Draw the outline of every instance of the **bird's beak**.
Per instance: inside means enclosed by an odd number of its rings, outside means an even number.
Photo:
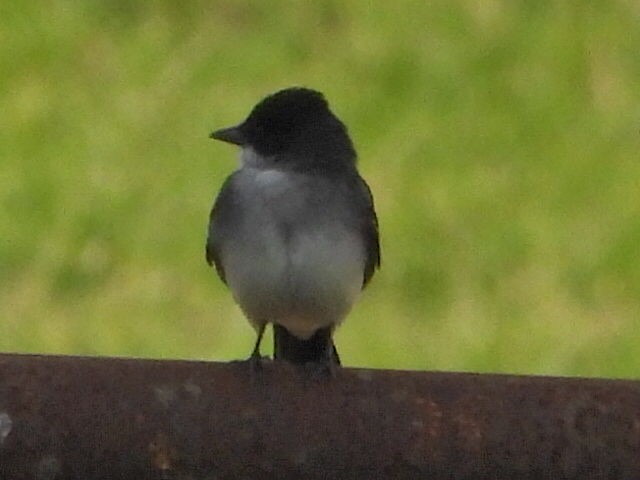
[[[210,138],[241,146],[246,144],[246,137],[241,127],[242,126],[235,126],[227,128],[220,129],[215,131],[210,134]]]

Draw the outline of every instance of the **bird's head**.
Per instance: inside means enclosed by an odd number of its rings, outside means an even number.
[[[239,125],[214,131],[210,136],[212,138],[244,147],[250,147],[262,156],[272,156],[292,152],[301,152],[313,145],[337,141],[341,146],[344,141],[351,145],[344,125],[331,111],[325,98],[320,92],[306,88],[295,87],[282,90],[266,97],[253,108],[246,120]]]

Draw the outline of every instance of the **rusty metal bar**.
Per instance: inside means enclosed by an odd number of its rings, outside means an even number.
[[[263,371],[253,375],[247,364],[15,355],[0,355],[0,478],[10,480],[119,479],[123,480],[306,479],[565,479],[640,479],[640,382],[633,381],[342,369],[331,379],[310,370],[282,364],[266,363]]]

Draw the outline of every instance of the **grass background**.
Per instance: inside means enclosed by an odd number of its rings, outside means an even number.
[[[345,364],[376,367],[637,377],[640,352],[640,9],[634,0],[572,2],[500,0],[367,2],[363,1],[191,2],[60,1],[2,2],[0,13],[0,351],[223,359],[246,357],[255,336],[228,293],[204,260],[204,239],[209,209],[222,180],[236,167],[234,148],[207,140],[208,131],[240,121],[261,96],[292,84],[321,89],[350,129],[360,155],[360,169],[374,191],[382,231],[383,267],[336,337]]]

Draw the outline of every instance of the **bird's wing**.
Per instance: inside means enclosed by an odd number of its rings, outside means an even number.
[[[366,257],[363,284],[363,289],[371,279],[376,269],[380,267],[381,261],[378,221],[374,206],[373,197],[367,184],[362,177],[358,175],[356,181],[356,187],[360,193],[358,202],[358,206],[361,213],[360,217],[361,221],[359,227],[365,241]]]
[[[213,265],[222,281],[226,283],[224,269],[221,258],[221,246],[225,239],[225,232],[229,231],[229,224],[233,219],[238,220],[237,196],[234,186],[234,175],[230,175],[224,183],[210,213],[209,221],[208,234],[205,251],[206,260],[209,265]]]

